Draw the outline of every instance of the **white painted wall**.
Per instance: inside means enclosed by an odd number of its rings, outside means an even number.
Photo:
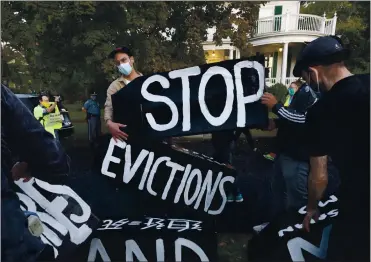
[[[292,14],[299,14],[300,10],[300,1],[271,1],[273,2],[269,2],[263,6],[262,4],[259,11],[259,19],[262,18],[272,16],[274,15],[274,7],[277,6],[282,6],[282,14],[284,14],[288,12]]]

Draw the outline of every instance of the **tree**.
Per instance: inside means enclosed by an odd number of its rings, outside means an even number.
[[[346,63],[352,71],[356,73],[361,73],[370,72],[370,2],[363,2],[359,1],[355,2],[341,1],[339,2],[319,1],[317,2],[303,2],[300,12],[318,15],[322,16],[325,12],[327,17],[333,17],[336,11],[338,18],[336,28],[336,34],[341,36],[343,42],[351,51],[351,59]]]
[[[113,48],[124,45],[132,49],[135,55],[135,66],[144,74],[165,71],[205,63],[204,52],[201,44],[206,40],[208,28],[215,26],[217,31],[213,39],[217,44],[221,44],[221,39],[229,37],[236,46],[242,49],[247,47],[247,37],[250,33],[257,18],[260,2],[141,2],[137,1],[127,2],[95,2],[91,1],[77,2],[69,2],[1,2],[2,8],[2,23],[3,27],[2,42],[7,44],[11,50],[15,50],[22,54],[27,64],[27,70],[33,82],[38,81],[41,89],[48,89],[53,92],[60,93],[70,99],[87,95],[90,90],[104,93],[108,85],[117,75],[116,68],[106,57]],[[233,24],[239,26],[235,30]]]

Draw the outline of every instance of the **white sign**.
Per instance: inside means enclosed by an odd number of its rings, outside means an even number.
[[[219,66],[211,66],[202,76],[199,88],[198,99],[201,111],[206,120],[213,126],[221,126],[229,119],[233,109],[234,98],[236,99],[237,107],[237,127],[245,127],[246,121],[246,117],[245,104],[252,103],[258,101],[263,94],[264,88],[264,68],[260,63],[246,60],[238,62],[234,66],[234,77],[226,68]],[[160,83],[162,87],[166,89],[170,88],[170,82],[166,77],[156,74],[147,78],[142,84],[141,93],[143,98],[151,102],[161,102],[166,104],[169,108],[172,114],[171,119],[167,124],[159,124],[151,113],[146,113],[146,118],[151,128],[157,131],[166,131],[176,126],[179,121],[179,113],[174,101],[165,96],[152,94],[148,92],[148,87],[152,84],[156,82]],[[170,79],[182,78],[182,113],[183,117],[182,122],[182,131],[189,131],[191,127],[190,92],[190,87],[189,78],[200,75],[201,71],[199,66],[187,68],[172,71],[168,74]],[[206,85],[212,76],[221,75],[224,79],[226,86],[227,95],[224,109],[219,116],[212,116],[206,104],[205,99]],[[252,68],[257,71],[259,78],[259,90],[254,94],[245,96],[242,83],[241,72],[242,68]]]
[[[213,215],[219,215],[223,210],[227,201],[227,197],[225,192],[224,185],[226,182],[234,183],[235,179],[232,175],[223,177],[223,173],[219,172],[215,180],[213,182],[213,171],[210,169],[204,177],[198,168],[192,168],[191,164],[184,166],[171,161],[171,157],[163,156],[154,159],[154,153],[144,149],[142,149],[136,160],[132,159],[131,146],[125,142],[119,140],[116,142],[112,137],[108,149],[102,164],[101,173],[112,178],[116,178],[116,174],[109,171],[110,163],[120,164],[121,159],[112,155],[115,147],[125,150],[125,163],[123,177],[123,183],[129,183],[137,172],[140,166],[144,166],[144,172],[140,174],[141,180],[138,189],[142,190],[146,189],[148,193],[154,196],[160,193],[162,200],[166,200],[174,179],[176,175],[183,177],[172,202],[178,203],[182,196],[186,206],[193,206],[194,209],[198,209],[203,201],[203,208],[206,213]],[[158,168],[160,164],[165,165],[169,168],[170,173],[169,178],[163,192],[157,192],[152,189],[152,184]],[[222,198],[222,202],[220,206],[217,210],[209,210],[210,206],[217,191]],[[190,196],[190,187],[194,179],[196,182],[194,193]]]

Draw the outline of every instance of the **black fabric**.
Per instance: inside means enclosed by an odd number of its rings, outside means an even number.
[[[112,96],[113,114],[114,121],[127,125],[125,130],[130,136],[143,137],[168,137],[201,134],[224,130],[235,130],[237,121],[236,89],[233,90],[234,96],[233,109],[231,114],[225,123],[219,126],[213,126],[206,120],[201,111],[199,103],[199,88],[202,77],[207,70],[214,66],[223,67],[229,71],[235,82],[234,67],[241,60],[230,60],[212,64],[199,65],[201,73],[196,76],[189,77],[190,97],[190,115],[191,129],[188,131],[182,131],[183,115],[182,81],[180,77],[173,79],[169,78],[169,72],[165,72],[139,77],[132,81],[125,87]],[[152,113],[157,123],[162,124],[169,123],[172,115],[168,106],[162,102],[152,102],[145,99],[141,92],[143,83],[152,75],[159,75],[166,78],[170,84],[170,88],[163,88],[159,82],[155,82],[149,85],[148,90],[149,93],[166,97],[171,99],[175,104],[179,113],[179,119],[175,127],[165,131],[157,131],[151,128],[146,117],[146,113]],[[212,116],[219,116],[222,112],[226,102],[226,85],[222,75],[215,75],[209,79],[206,87],[205,96],[205,102]],[[258,101],[245,104],[246,120],[246,127],[258,127],[263,128],[267,126],[268,122],[268,115],[267,108]],[[242,82],[245,96],[256,94],[259,89],[259,82],[264,80],[259,78],[257,71],[253,68],[241,68],[241,74]]]
[[[304,124],[298,123],[293,122],[286,119],[278,119],[279,124],[276,139],[277,151],[274,153],[281,154],[285,154],[291,157],[292,159],[302,161],[309,161],[309,156],[308,151],[306,146],[307,142],[308,136],[306,132],[306,127]],[[314,104],[317,99],[317,97],[313,90],[306,84],[303,84],[298,90],[293,97],[291,102],[288,108],[292,109],[301,114],[305,114],[310,107]],[[311,135],[315,137],[315,133]]]
[[[341,221],[343,222],[344,232],[352,232],[354,241],[357,241],[357,245],[363,245],[359,241],[369,243],[369,238],[370,174],[370,102],[369,98],[370,92],[370,88],[369,75],[354,75],[341,80],[334,85],[331,90],[325,93],[317,105],[308,111],[307,120],[308,132],[317,135],[309,137],[308,144],[312,156],[318,156],[329,155],[332,159],[334,164],[339,171],[341,182],[339,196],[341,203]],[[359,224],[364,225],[362,230],[352,230],[354,224]],[[355,205],[362,207],[355,217],[354,212]]]
[[[330,261],[341,261],[333,259],[338,257],[336,253],[342,248],[349,249],[343,241],[343,245],[338,247],[338,250],[331,250],[331,254],[327,249],[328,246],[332,246],[332,243],[339,243],[338,241],[340,236],[334,236],[335,227],[337,227],[336,222],[340,213],[337,196],[333,195],[329,199],[325,198],[322,202],[320,221],[310,225],[310,232],[304,231],[301,226],[306,213],[305,206],[298,210],[291,210],[277,217],[265,228],[249,242],[248,252],[249,256],[249,261],[319,261],[323,260]],[[344,234],[342,238],[347,238]]]

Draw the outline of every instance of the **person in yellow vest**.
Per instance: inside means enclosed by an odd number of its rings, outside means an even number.
[[[287,95],[284,103],[284,107],[288,107],[290,104],[294,95],[298,89],[301,85],[302,84],[299,79],[296,81],[291,83],[289,88],[288,89],[288,95]],[[275,160],[276,154],[272,152],[270,153],[263,155],[266,159],[273,161]]]
[[[49,102],[49,98],[46,94],[41,94],[39,97],[39,105],[34,108],[34,112],[33,112],[36,119],[42,124],[46,131],[47,131],[53,135],[59,141],[58,130],[62,128],[62,125],[63,117],[60,113],[57,103],[59,102],[60,98],[58,97],[55,98],[55,102]]]

